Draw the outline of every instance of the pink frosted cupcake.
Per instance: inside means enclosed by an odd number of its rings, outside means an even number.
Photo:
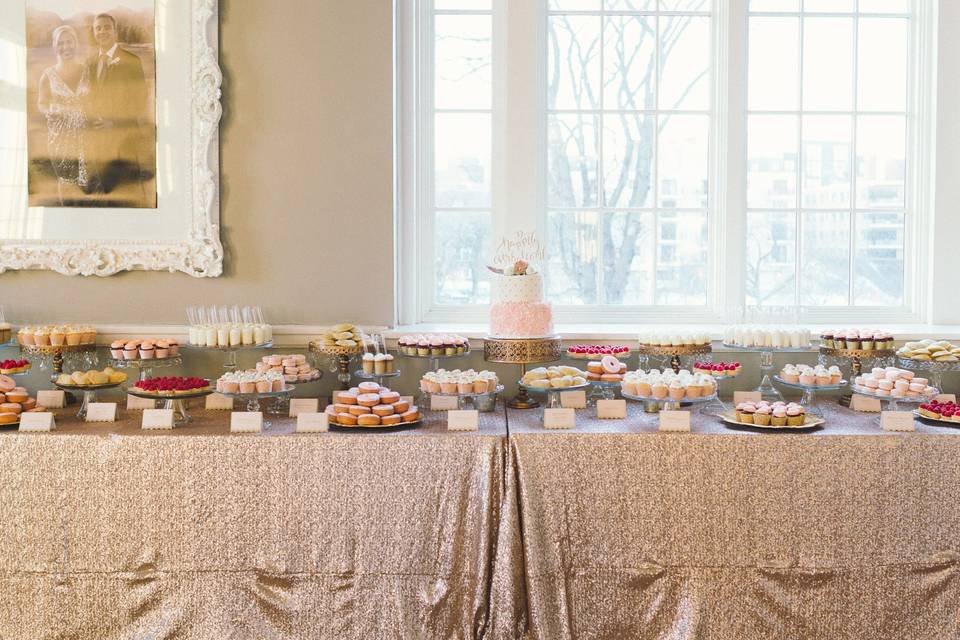
[[[653,398],[662,399],[667,397],[669,393],[669,389],[667,385],[661,382],[658,382],[650,386]]]
[[[466,380],[458,382],[458,393],[463,394],[469,394],[473,392],[473,381]]]
[[[225,393],[235,394],[239,392],[239,383],[235,381],[225,380],[221,381],[218,381],[218,391]]]
[[[686,390],[682,384],[678,381],[673,381],[670,386],[668,390],[669,396],[671,400],[679,400],[683,399],[686,394]]]
[[[637,395],[644,397],[651,397],[653,393],[652,386],[648,380],[640,379],[637,384]]]
[[[272,391],[272,384],[270,380],[264,379],[256,381],[255,385],[257,393],[267,393]]]
[[[257,386],[255,382],[251,380],[244,380],[239,383],[239,392],[246,394],[256,393],[257,389]]]

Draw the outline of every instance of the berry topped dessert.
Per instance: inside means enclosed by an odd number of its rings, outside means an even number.
[[[919,413],[924,417],[933,419],[960,423],[960,404],[953,402],[942,402],[933,401],[919,405]]]
[[[693,367],[694,372],[703,373],[714,376],[735,376],[739,374],[741,369],[741,364],[738,362],[715,362],[697,361]]]
[[[18,360],[8,360],[10,359],[0,362],[0,374],[12,374],[21,373],[30,369],[31,365],[29,361],[24,359]]]
[[[567,356],[571,358],[591,360],[600,359],[602,356],[609,355],[617,357],[624,357],[629,355],[631,349],[627,346],[621,345],[608,346],[600,345],[572,345],[567,350]]]
[[[165,396],[189,394],[208,390],[210,386],[209,380],[196,377],[156,377],[138,381],[134,386],[138,392]]]

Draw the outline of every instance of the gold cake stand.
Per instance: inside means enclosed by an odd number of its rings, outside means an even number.
[[[337,372],[337,377],[341,385],[341,389],[345,390],[350,388],[350,363],[352,358],[358,355],[364,350],[360,344],[354,347],[346,347],[334,345],[325,345],[315,339],[308,343],[308,348],[311,353],[330,357],[334,365],[330,372]]]
[[[670,365],[674,372],[678,374],[682,366],[681,357],[708,354],[712,352],[712,348],[711,344],[693,345],[669,346],[657,346],[640,344],[638,351],[642,363],[645,357],[670,357]],[[646,365],[640,368],[647,369]]]
[[[897,352],[893,349],[873,349],[869,350],[859,349],[839,349],[828,347],[820,347],[818,362],[823,365],[831,365],[835,363],[839,365],[848,364],[851,369],[850,380],[861,375],[864,361],[871,363],[888,364],[893,365]],[[852,399],[852,391],[848,389],[837,402],[842,406],[849,407]]]
[[[520,380],[525,375],[527,365],[553,362],[561,359],[561,340],[559,336],[551,336],[540,338],[506,338],[488,337],[484,338],[484,361],[494,363],[515,364],[520,366]],[[540,402],[530,397],[526,389],[521,387],[517,395],[506,403],[508,407],[516,409],[528,409],[540,406]]]

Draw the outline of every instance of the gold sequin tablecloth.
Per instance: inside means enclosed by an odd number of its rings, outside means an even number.
[[[282,419],[264,435],[229,435],[228,413],[197,411],[195,425],[170,432],[141,432],[138,413],[123,413],[121,423],[85,425],[72,418],[75,408],[58,412],[58,430],[50,434],[2,433],[0,446],[0,639],[204,638],[217,640],[252,638],[478,638],[491,624],[489,604],[503,490],[506,433],[502,411],[483,415],[479,434],[447,434],[442,415],[430,414],[424,428],[390,433],[337,433],[292,435],[292,420]]]
[[[813,434],[764,434],[728,431],[716,419],[694,416],[692,434],[657,434],[657,416],[644,414],[631,402],[629,420],[612,422],[590,419],[591,410],[579,411],[577,428],[571,432],[544,432],[538,411],[508,411],[511,456],[507,472],[516,476],[518,509],[522,518],[522,569],[529,638],[614,638],[756,640],[941,640],[960,637],[960,432],[919,424],[917,433],[884,433],[870,416],[829,406],[827,428]]]

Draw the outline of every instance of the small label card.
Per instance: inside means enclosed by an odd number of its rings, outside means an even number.
[[[546,408],[544,411],[544,427],[547,429],[571,429],[575,428],[576,416],[574,409],[566,408]]]
[[[734,404],[738,404],[742,402],[760,402],[762,399],[761,392],[757,391],[735,391],[733,400]]]
[[[301,413],[316,413],[319,409],[319,399],[315,398],[298,398],[290,400],[289,415],[291,417],[296,417]]]
[[[447,427],[449,431],[479,431],[479,410],[452,410],[447,413],[448,422]]]
[[[144,409],[142,417],[142,429],[148,430],[159,429],[174,429],[174,411],[171,409]]]
[[[232,433],[258,433],[262,432],[263,412],[232,412],[230,428]]]
[[[456,396],[443,396],[431,395],[430,409],[433,411],[440,411],[457,410],[459,407],[459,398]]]
[[[956,394],[938,394],[934,399],[934,401],[939,402],[952,402],[956,403]]]
[[[301,412],[297,414],[296,433],[316,433],[327,432],[329,424],[328,419],[328,414],[324,412]]]
[[[659,430],[663,432],[691,432],[691,415],[689,411],[672,411],[664,410],[659,412]]]
[[[233,411],[233,399],[218,393],[214,393],[205,397],[205,410],[218,410]]]
[[[65,405],[65,392],[62,390],[41,390],[37,392],[37,405],[47,408],[63,408]]]
[[[415,405],[414,398],[411,394],[410,396],[401,396],[400,399],[402,401],[406,401],[410,406],[414,406]]]
[[[578,391],[572,391],[560,392],[560,403],[562,408],[579,409],[586,409],[586,392],[582,390]]]
[[[871,412],[875,413],[880,412],[882,408],[880,400],[876,398],[871,398],[855,394],[851,397],[850,408],[856,411],[865,412]]]
[[[145,410],[154,409],[156,405],[156,401],[152,399],[142,398],[127,394],[127,401],[126,410]]]
[[[87,404],[86,422],[115,422],[117,413],[117,403],[95,402]]]
[[[915,431],[914,417],[912,412],[904,411],[881,411],[881,425],[884,431],[907,432]]]
[[[46,432],[54,430],[56,427],[53,413],[48,412],[27,412],[21,414],[20,419],[19,432]]]
[[[598,419],[625,419],[627,414],[626,401],[622,399],[614,399],[610,400],[597,400],[597,415]]]

